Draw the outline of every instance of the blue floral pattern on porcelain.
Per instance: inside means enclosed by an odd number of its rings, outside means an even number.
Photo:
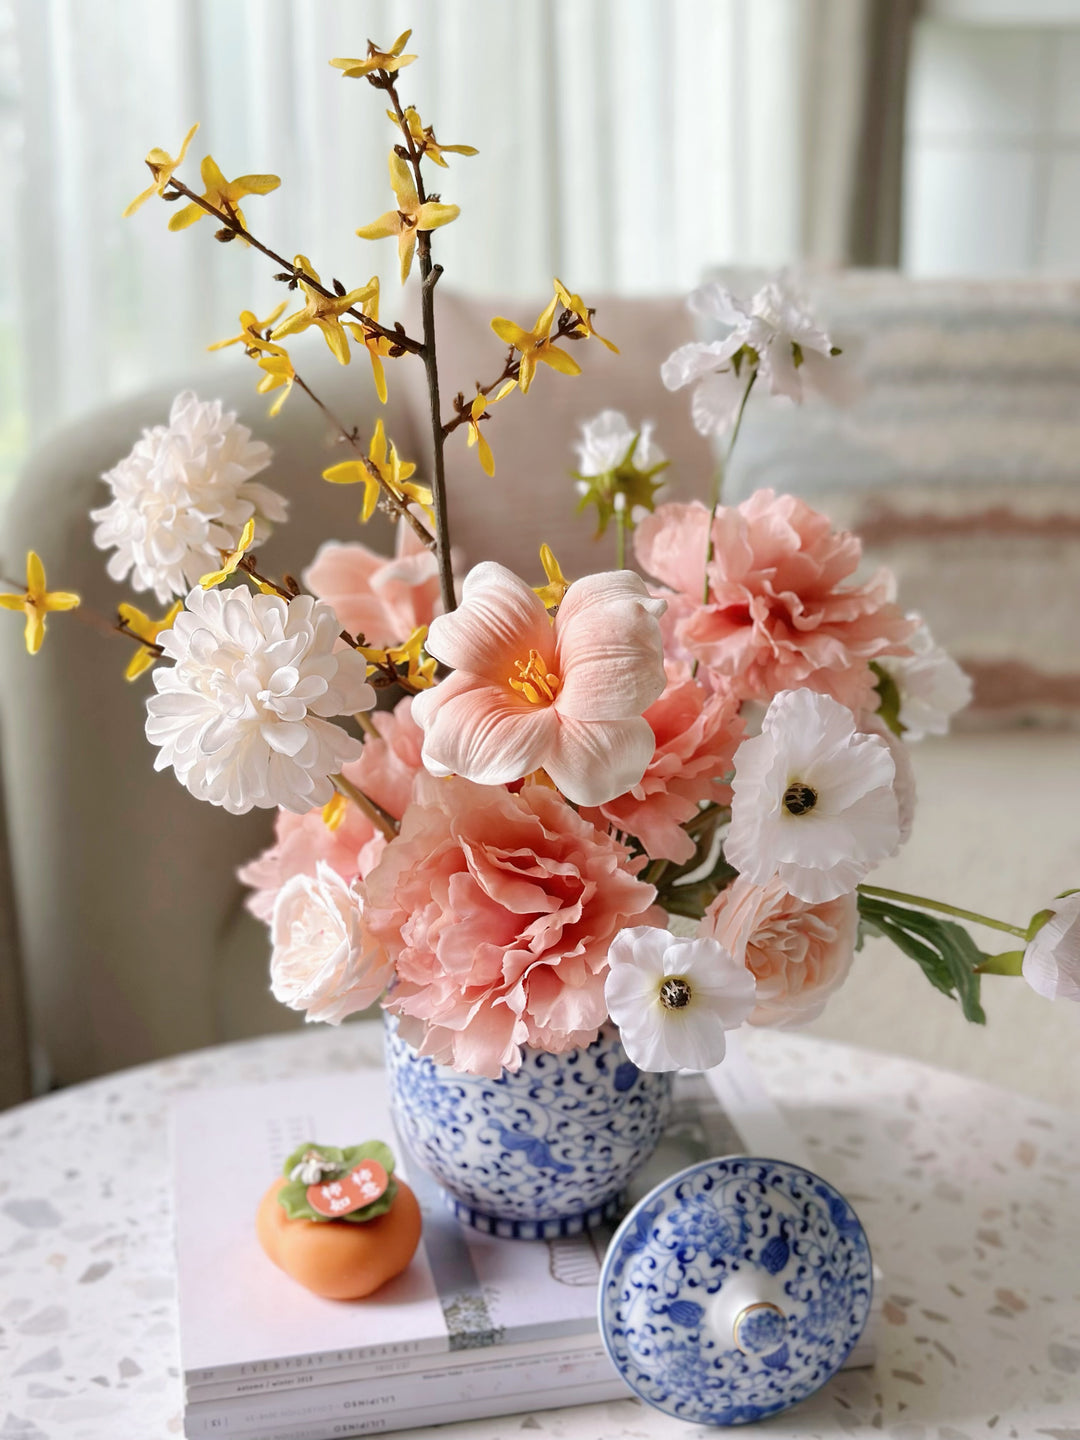
[[[664,1412],[695,1424],[736,1425],[764,1419],[811,1395],[840,1368],[865,1326],[872,1298],[872,1260],[861,1224],[843,1197],[813,1173],[784,1162],[738,1156],[699,1162],[657,1186],[626,1218],[609,1247],[600,1281],[599,1309],[603,1340],[617,1369],[636,1393]]]
[[[521,1068],[496,1080],[459,1073],[420,1055],[397,1034],[395,1023],[387,1019],[386,1048],[392,1114],[401,1139],[417,1161],[441,1183],[449,1206],[461,1220],[489,1233],[515,1238],[544,1239],[573,1234],[616,1217],[628,1181],[646,1163],[659,1141],[670,1104],[672,1075],[642,1072],[628,1059],[615,1028],[607,1025],[591,1045],[555,1055],[526,1048]]]

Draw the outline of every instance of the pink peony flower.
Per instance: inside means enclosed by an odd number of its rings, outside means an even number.
[[[274,845],[237,871],[239,880],[255,890],[245,903],[254,916],[269,923],[278,891],[296,875],[314,876],[321,861],[350,883],[368,873],[381,856],[387,840],[366,815],[350,803],[338,828],[331,830],[324,821],[321,807],[300,815],[282,810],[277,813]],[[379,735],[366,738],[360,758],[344,766],[345,777],[398,820],[409,803],[414,779],[422,767],[420,754],[423,735],[411,717],[412,696],[403,698],[392,712],[374,712],[371,717]]]
[[[331,604],[343,627],[353,635],[362,634],[369,645],[383,647],[403,642],[420,626],[429,624],[440,607],[440,590],[435,555],[422,545],[409,525],[399,521],[394,559],[388,559],[359,543],[324,542],[302,578],[310,592]]]
[[[710,514],[701,503],[662,506],[642,521],[635,534],[636,555],[644,571],[694,603],[680,606],[673,620],[675,643],[709,669],[722,687],[730,686],[742,699],[768,699],[781,690],[806,687],[831,695],[853,709],[875,708],[874,677],[868,662],[884,655],[908,655],[906,641],[916,627],[894,603],[894,581],[886,570],[862,585],[847,583],[860,561],[861,543],[849,532],[834,532],[828,519],[797,498],[761,489],[737,507],[720,507],[713,522],[713,557],[708,564],[709,594],[707,603],[701,603]]]
[[[854,956],[858,921],[857,898],[854,892],[814,905],[791,896],[777,879],[758,886],[742,875],[712,902],[701,923],[698,933],[714,938],[750,971],[756,981],[756,1002],[748,1023],[786,1028],[807,1023],[820,1014],[828,998],[847,978]]]
[[[639,784],[601,807],[581,812],[600,827],[605,821],[640,840],[649,856],[683,863],[694,854],[695,844],[682,827],[696,813],[701,802],[730,803],[732,789],[723,780],[732,770],[735,751],[743,737],[744,723],[740,718],[738,701],[730,694],[710,693],[694,680],[676,673],[659,699],[644,714],[655,736],[655,752]]]
[[[395,819],[401,820],[411,799],[416,776],[423,770],[422,751],[424,735],[413,716],[414,696],[404,696],[392,711],[372,712],[370,718],[378,734],[366,738],[360,759],[344,771],[347,778]]]
[[[520,1067],[522,1044],[557,1052],[591,1042],[607,1017],[604,990],[610,941],[622,927],[639,922],[652,905],[655,889],[636,878],[628,850],[584,820],[554,790],[530,784],[517,794],[455,778],[438,781],[421,776],[402,827],[364,883],[366,927],[394,963],[397,978],[384,1004],[400,1017],[401,1034],[423,1053],[463,1071],[492,1076]]]
[[[662,613],[664,601],[651,598],[639,577],[628,570],[590,575],[569,586],[553,624],[541,600],[521,579],[495,562],[483,562],[466,576],[460,608],[433,620],[426,645],[428,652],[457,672],[415,698],[412,713],[425,732],[424,763],[434,776],[459,775],[480,784],[501,785],[521,779],[542,768],[573,803],[600,806],[640,782],[655,748],[654,734],[642,714],[665,689],[662,643],[655,617]]]

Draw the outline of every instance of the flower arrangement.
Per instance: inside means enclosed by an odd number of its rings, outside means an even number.
[[[170,230],[213,219],[216,239],[261,251],[298,305],[240,314],[239,332],[209,348],[241,345],[276,416],[295,389],[321,408],[338,432],[342,457],[323,472],[327,483],[363,486],[362,522],[379,509],[397,522],[396,554],[385,558],[357,541],[327,541],[299,579],[264,574],[254,550],[287,516],[286,500],[258,481],[272,452],[230,413],[187,392],[104,478],[111,499],[92,514],[110,575],[170,608],[157,620],[125,600],[114,628],[133,645],[127,678],[151,672],[146,731],[157,758],[194,796],[238,814],[259,806],[278,810],[275,844],[240,873],[271,933],[273,994],[311,1019],[336,1023],[380,1000],[418,1052],[474,1075],[516,1070],[526,1046],[557,1053],[588,1043],[611,1021],[640,1069],[706,1069],[724,1058],[724,1031],[742,1023],[789,1026],[812,1020],[846,978],[863,934],[886,935],[977,1023],[982,974],[1021,974],[1044,996],[1080,998],[1080,896],[1057,897],[1023,926],[871,885],[866,876],[910,836],[914,799],[908,744],[945,730],[971,687],[919,618],[900,609],[890,575],[857,580],[860,543],[801,500],[763,489],[737,506],[722,503],[723,475],[754,387],[798,404],[808,387],[839,397],[848,382],[838,348],[779,280],[744,303],[714,284],[694,292],[689,306],[723,329],[722,340],[681,346],[661,368],[668,389],[692,386],[691,421],[725,450],[708,502],[666,499],[667,463],[650,426],[607,410],[585,426],[577,447],[579,509],[596,509],[598,539],[614,531],[614,569],[568,580],[545,544],[536,577],[521,578],[488,558],[456,574],[443,452],[460,430],[488,476],[496,470],[485,428],[493,406],[579,371],[581,341],[616,347],[594,328],[594,310],[557,278],[551,300],[531,327],[497,316],[491,328],[506,348],[491,380],[443,405],[435,331],[434,232],[460,215],[429,188],[430,175],[473,147],[444,144],[399,93],[409,31],[388,48],[330,63],[381,93],[397,135],[388,160],[393,208],[355,233],[364,241],[396,238],[402,283],[419,269],[422,334],[379,320],[379,284],[326,283],[303,253],[287,260],[257,237],[239,204],[279,186],[273,174],[226,179],[210,155],[201,162],[201,191],[178,178],[195,126],[174,157],[156,147],[145,157],[153,182],[127,209],[153,198],[179,203]],[[370,439],[335,419],[296,367],[291,342],[314,328],[342,366],[366,350],[380,401],[395,363],[424,365],[430,398],[431,454],[405,460],[379,420]],[[77,607],[77,595],[48,589],[42,560],[30,553],[25,587],[10,582],[0,606],[24,616],[29,654],[40,648],[49,614]],[[987,955],[958,920],[1008,933],[1010,949]]]

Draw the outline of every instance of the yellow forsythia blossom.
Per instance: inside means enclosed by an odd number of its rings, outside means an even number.
[[[555,296],[539,317],[531,331],[527,331],[508,319],[498,316],[491,321],[491,327],[498,337],[520,352],[521,357],[518,378],[518,383],[523,393],[527,393],[532,380],[537,362],[541,362],[566,375],[575,376],[581,374],[581,367],[570,354],[554,345],[550,338],[550,331],[558,300]]]
[[[437,141],[432,126],[424,127],[415,107],[409,106],[404,111],[405,127],[418,153],[442,168],[449,168],[443,155],[451,153],[466,156],[474,156],[479,153],[476,148],[468,145],[441,144]],[[400,124],[394,111],[388,109],[387,116],[397,124]]]
[[[125,679],[132,681],[152,667],[159,657],[154,647],[161,633],[171,628],[184,607],[183,599],[176,601],[164,617],[158,620],[153,620],[141,610],[126,601],[118,605],[118,614],[127,631],[146,642],[135,651],[125,671]]]
[[[240,226],[246,230],[246,222],[238,202],[247,195],[263,195],[271,192],[280,186],[280,178],[270,174],[248,174],[231,181],[227,180],[212,157],[208,155],[202,161],[200,171],[205,190],[201,198],[216,209],[232,215]],[[171,217],[168,229],[177,231],[193,225],[209,213],[192,201]]]
[[[286,307],[287,301],[282,301],[265,319],[259,320],[251,310],[242,310],[239,317],[241,329],[239,334],[210,344],[206,349],[215,351],[240,343],[248,350],[264,351],[270,353],[278,349],[272,343],[264,338],[264,332],[277,321]]]
[[[381,488],[386,487],[401,500],[417,502],[431,516],[432,493],[428,487],[407,482],[416,470],[415,464],[401,460],[392,442],[388,443],[382,418],[377,421],[369,449],[368,461],[350,460],[331,467],[323,472],[323,479],[335,484],[365,484],[364,506],[359,517],[362,522],[368,521],[375,510]]]
[[[48,592],[45,571],[39,556],[32,549],[27,556],[27,590],[20,594],[0,594],[0,609],[24,612],[26,618],[24,635],[27,652],[31,655],[37,654],[43,641],[46,625],[45,617],[49,612],[73,610],[81,603],[80,597],[72,592]]]
[[[356,232],[358,237],[370,240],[397,236],[401,282],[405,282],[410,272],[418,232],[430,231],[453,221],[461,213],[458,206],[429,201],[421,205],[409,163],[392,150],[389,159],[391,184],[398,203],[396,209],[386,212],[371,224],[359,228]]]
[[[377,70],[393,73],[412,63],[417,59],[416,55],[401,53],[413,32],[409,29],[399,35],[390,49],[386,51],[381,50],[370,40],[367,58],[334,58],[329,63],[334,67],[343,70],[343,78],[363,78]]]
[[[559,606],[571,582],[566,579],[550,546],[545,543],[540,546],[539,556],[548,581],[546,585],[533,588],[547,609]]]
[[[350,360],[348,337],[342,325],[341,316],[354,305],[370,299],[372,291],[371,283],[341,295],[326,296],[316,289],[306,280],[300,277],[299,285],[305,296],[306,303],[303,308],[289,316],[276,327],[271,338],[277,340],[302,332],[314,324],[320,328],[330,350],[342,365],[347,365]],[[297,254],[293,264],[317,283],[322,282],[306,256]]]
[[[384,404],[388,398],[384,369],[381,358],[390,352],[393,343],[385,336],[371,331],[356,321],[346,321],[346,326],[357,341],[365,346],[370,356],[374,381],[379,399]],[[377,323],[379,312],[379,280],[373,276],[367,288],[369,296],[362,303],[362,313]]]
[[[237,570],[240,561],[253,542],[255,529],[255,519],[252,515],[245,524],[235,548],[229,551],[221,551],[222,559],[222,567],[218,570],[202,576],[200,580],[201,587],[205,590],[216,587]]]
[[[589,310],[580,296],[569,291],[557,277],[554,280],[555,295],[564,308],[576,316],[580,327],[584,334],[601,342],[609,351],[618,354],[618,347],[612,342],[599,334],[594,328]]]
[[[191,141],[199,126],[197,122],[189,129],[175,158],[159,147],[154,147],[146,154],[145,161],[151,172],[153,179],[151,186],[137,196],[123,211],[123,218],[131,217],[153,194],[161,195],[171,180],[174,172],[184,160]]]

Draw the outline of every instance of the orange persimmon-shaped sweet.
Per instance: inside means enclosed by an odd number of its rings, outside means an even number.
[[[301,1285],[326,1299],[351,1300],[366,1297],[406,1269],[418,1247],[421,1231],[421,1209],[411,1189],[399,1178],[393,1203],[385,1213],[363,1223],[334,1220],[289,1219],[277,1198],[279,1190],[288,1182],[284,1176],[274,1181],[261,1199],[256,1218],[256,1231],[261,1246],[271,1261]]]

